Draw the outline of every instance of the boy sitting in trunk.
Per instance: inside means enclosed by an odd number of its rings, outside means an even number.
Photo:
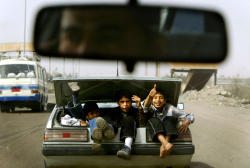
[[[87,119],[87,124],[89,125],[91,134],[91,137],[94,141],[95,142],[92,147],[93,147],[93,149],[97,150],[101,148],[101,142],[103,138],[104,137],[109,140],[114,138],[115,137],[115,133],[113,128],[112,125],[107,122],[104,118],[100,117],[99,116],[99,108],[96,102],[88,101],[90,102],[86,102],[83,108],[85,116],[86,121]],[[86,123],[82,122],[81,125],[83,125]]]
[[[110,115],[110,119],[113,123],[114,128],[117,129],[121,126],[120,139],[120,140],[124,142],[124,145],[122,149],[117,152],[117,156],[124,159],[130,159],[130,155],[132,147],[132,144],[136,137],[136,128],[139,124],[138,116],[139,112],[138,110],[142,110],[142,108],[140,104],[137,100],[137,96],[133,95],[131,98],[131,95],[125,93],[125,94],[122,93],[117,96],[117,101],[118,107],[114,108]],[[135,102],[138,107],[138,109],[135,109],[137,108],[132,107],[132,100],[135,101]]]
[[[157,91],[156,88],[156,83],[153,88],[149,93],[149,94],[143,104],[143,109],[145,113],[150,112],[152,116],[148,121],[147,125],[147,129],[149,129],[149,131],[154,141],[160,140],[161,144],[162,144],[160,148],[160,156],[162,159],[165,155],[170,153],[173,148],[173,144],[171,143],[170,142],[170,138],[178,135],[178,132],[183,133],[187,131],[189,125],[194,122],[194,116],[191,114],[184,113],[172,105],[168,103],[166,103],[166,99],[163,94],[163,93]],[[182,123],[181,125],[177,130],[177,123],[180,119]]]

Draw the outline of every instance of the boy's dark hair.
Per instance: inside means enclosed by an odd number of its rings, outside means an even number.
[[[165,95],[162,93],[164,92],[158,91],[157,90],[156,94],[160,94],[163,95],[164,99],[166,99]]]
[[[87,114],[92,111],[95,110],[99,111],[99,108],[96,102],[94,101],[89,101],[87,102],[86,102],[83,108],[84,113]]]
[[[119,92],[116,96],[116,101],[119,102],[119,100],[123,97],[125,97],[131,100],[132,101],[131,97],[133,96],[129,93],[123,92]]]

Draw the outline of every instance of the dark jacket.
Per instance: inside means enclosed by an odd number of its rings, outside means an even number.
[[[105,114],[105,116],[103,116],[104,119],[114,127],[118,127],[117,128],[121,126],[121,122],[124,118],[129,116],[133,117],[137,124],[139,123],[135,120],[137,120],[138,111],[139,110],[133,107],[132,106],[130,110],[128,110],[130,111],[126,113],[121,110],[120,107],[115,107],[117,108],[112,109],[110,112]]]

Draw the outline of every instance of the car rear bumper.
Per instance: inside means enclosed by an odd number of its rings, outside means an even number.
[[[123,145],[121,144],[102,144],[103,151],[96,151],[92,150],[92,145],[90,144],[75,145],[55,144],[43,144],[43,147],[42,152],[44,156],[57,156],[78,155],[94,155],[99,154],[112,155],[117,154],[115,153],[123,147]],[[132,152],[130,153],[137,155],[159,155],[159,151],[160,145],[159,143],[155,144],[137,144],[132,147]],[[174,147],[171,153],[171,155],[186,155],[193,154],[195,149],[194,145],[191,143],[189,144],[174,144]]]
[[[116,153],[122,146],[122,144],[103,144],[103,151],[94,151],[91,144],[75,145],[43,144],[42,152],[44,156],[45,161],[48,167],[90,167],[94,166],[109,167],[136,167],[167,166],[182,166],[189,165],[191,161],[192,156],[194,152],[194,145],[190,143],[191,144],[175,144],[171,154],[163,158],[159,158],[159,152],[160,144],[149,144],[145,145],[141,144],[139,145],[137,144],[133,146],[133,150],[131,154],[131,160],[127,161],[116,157]]]
[[[112,155],[88,155],[84,156],[46,156],[45,159],[45,163],[48,168],[54,167],[53,168],[61,167],[59,168],[70,168],[74,167],[81,168],[100,167],[105,168],[105,167],[110,168],[115,168],[120,167],[118,168],[129,167],[139,167],[143,168],[150,167],[169,167],[167,166],[176,167],[181,167],[190,165],[191,159],[192,159],[192,155],[168,155],[163,158],[160,158],[159,155],[131,155],[131,159],[130,160],[126,160],[116,157],[118,156]]]

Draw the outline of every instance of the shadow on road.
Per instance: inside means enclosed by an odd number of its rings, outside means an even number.
[[[26,109],[22,110],[24,109],[18,110],[20,109],[16,110],[13,112],[3,112],[6,113],[10,114],[13,113],[49,113],[52,111],[48,111],[38,112]]]
[[[215,168],[205,163],[201,162],[191,162],[190,167],[191,168]]]
[[[2,112],[5,113],[51,113],[51,112],[53,109],[55,105],[54,103],[48,103],[47,106],[47,111],[40,112],[36,111],[32,111],[31,109],[27,108],[16,108],[14,112]]]

